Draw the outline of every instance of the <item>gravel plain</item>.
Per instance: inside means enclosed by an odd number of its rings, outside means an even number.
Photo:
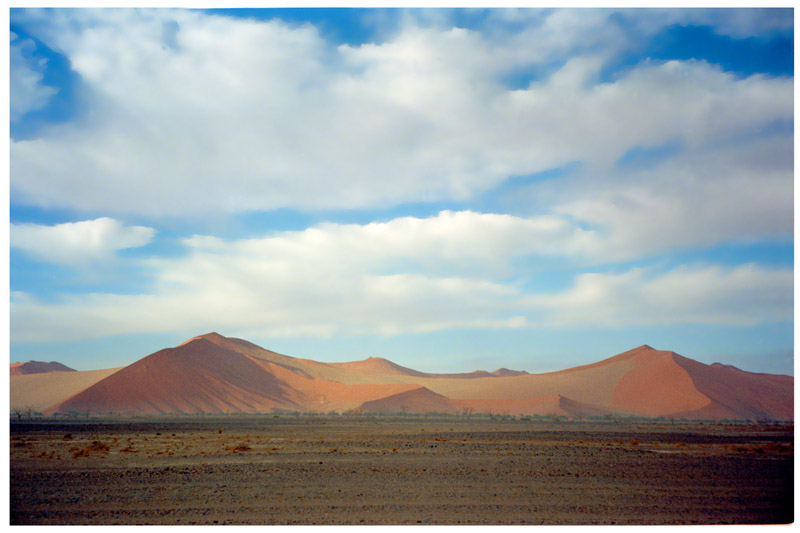
[[[783,524],[793,522],[793,425],[609,421],[500,420],[487,418],[231,416],[159,419],[11,422],[10,435],[10,524],[668,524]]]

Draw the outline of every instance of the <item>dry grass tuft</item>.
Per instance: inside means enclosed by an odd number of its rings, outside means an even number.
[[[88,446],[82,449],[80,449],[74,452],[73,457],[82,457],[97,453],[105,453],[110,450],[109,446],[101,441],[95,440]]]

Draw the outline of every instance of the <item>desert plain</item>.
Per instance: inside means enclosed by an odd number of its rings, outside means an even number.
[[[242,415],[242,416],[12,421],[10,428],[10,518],[12,524],[781,524],[793,522],[793,424],[771,424],[652,420],[569,420],[515,417]]]

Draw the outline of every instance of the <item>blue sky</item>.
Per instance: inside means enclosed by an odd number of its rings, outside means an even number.
[[[538,372],[592,362],[645,343],[708,363],[719,361],[756,371],[793,374],[793,13],[791,9],[542,10],[538,9],[62,10],[12,9],[10,16],[10,360],[57,360],[80,370],[120,366],[209,330],[240,337],[285,354],[333,362],[379,355],[424,371],[466,371],[504,366]]]

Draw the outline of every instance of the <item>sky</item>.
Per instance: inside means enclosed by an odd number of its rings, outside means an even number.
[[[10,14],[10,361],[56,360],[80,370],[122,366],[206,331],[244,338],[282,354],[339,362],[378,356],[424,371],[466,371],[507,367],[540,373],[590,363],[647,343],[707,363],[719,361],[752,371],[793,374],[793,71],[793,13],[792,9],[244,9],[11,9]]]

